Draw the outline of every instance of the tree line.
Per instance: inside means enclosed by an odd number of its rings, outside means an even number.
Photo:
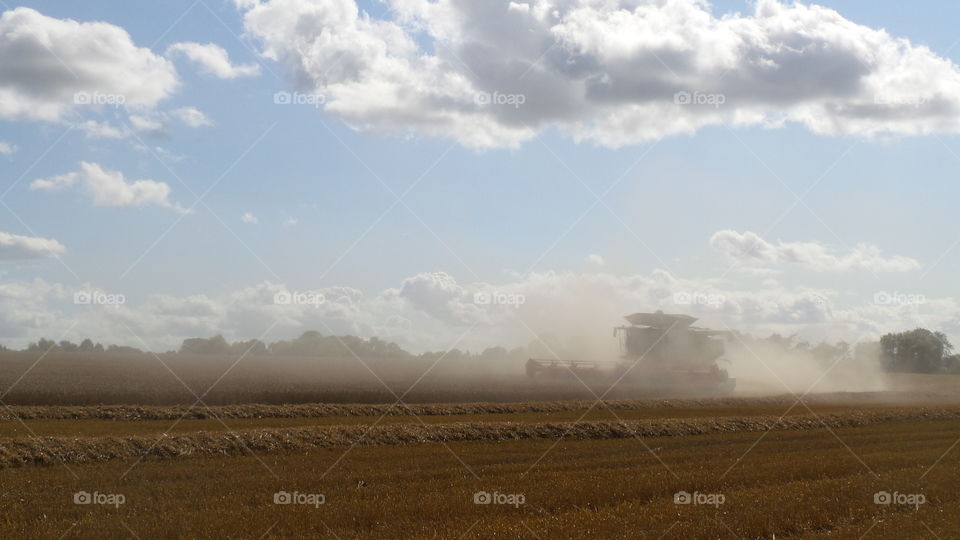
[[[398,360],[423,359],[475,360],[483,363],[507,361],[524,362],[532,351],[542,349],[536,341],[528,347],[509,349],[501,347],[490,347],[478,354],[454,349],[443,352],[429,352],[417,355],[404,350],[400,345],[374,337],[364,339],[356,336],[326,336],[316,331],[307,331],[297,338],[267,343],[257,340],[229,342],[221,335],[205,338],[184,339],[179,349],[167,354],[204,355],[294,356],[337,357],[357,355],[362,358],[394,359]],[[884,334],[879,341],[863,342],[853,345],[845,342],[813,344],[777,334],[757,340],[775,344],[786,349],[809,353],[815,359],[827,362],[842,358],[851,358],[861,360],[878,359],[885,371],[923,373],[960,373],[960,354],[954,353],[954,347],[943,332],[918,328],[910,331]],[[23,349],[29,352],[69,352],[119,354],[144,353],[137,348],[117,345],[104,346],[87,338],[78,344],[66,340],[56,341],[42,338]],[[745,334],[740,334],[741,338],[756,340]]]
[[[879,341],[865,341],[852,345],[843,341],[834,343],[824,342],[817,344],[797,340],[795,336],[783,336],[776,334],[760,339],[754,339],[748,335],[740,334],[742,339],[770,343],[783,349],[807,353],[815,360],[828,364],[837,360],[850,359],[862,362],[878,361],[883,369],[888,372],[921,373],[960,373],[960,354],[955,354],[953,346],[946,335],[942,332],[918,328],[910,331],[889,333],[882,336]]]
[[[257,339],[230,342],[220,334],[207,338],[185,338],[177,351],[169,351],[164,354],[201,355],[218,355],[264,357],[270,356],[323,357],[347,357],[355,355],[363,359],[420,360],[457,360],[487,362],[518,360],[522,362],[527,360],[527,349],[522,347],[509,350],[502,347],[490,347],[478,354],[456,349],[418,354],[409,353],[398,344],[375,337],[365,338],[349,335],[340,336],[324,335],[317,331],[306,331],[297,338],[267,343]],[[107,354],[122,353],[146,353],[134,347],[114,345],[105,346],[86,338],[79,344],[64,340],[57,342],[44,338],[27,346],[23,351],[44,353],[58,352],[103,353]]]

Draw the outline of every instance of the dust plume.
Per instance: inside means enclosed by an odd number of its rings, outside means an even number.
[[[888,378],[881,365],[877,352],[868,347],[860,347],[852,350],[839,346],[822,345],[811,349],[798,348],[776,340],[747,340],[737,337],[727,341],[724,367],[732,376],[737,378],[737,395],[761,395],[789,393],[801,394],[808,393],[884,391],[888,389]],[[830,354],[817,354],[817,350]]]

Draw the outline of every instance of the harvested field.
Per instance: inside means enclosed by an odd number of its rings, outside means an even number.
[[[599,422],[529,423],[507,422],[435,424],[399,424],[387,426],[339,426],[293,429],[273,429],[221,432],[201,432],[192,434],[127,437],[82,437],[74,438],[40,437],[0,440],[0,467],[65,463],[81,463],[143,457],[167,459],[195,456],[229,455],[357,445],[394,445],[475,441],[497,441],[568,438],[578,440],[685,436],[718,433],[856,427],[882,423],[953,420],[960,419],[960,409],[918,409],[787,416],[725,417],[690,420],[665,420],[626,422]]]
[[[312,418],[362,416],[434,416],[495,414],[543,413],[584,410],[596,406],[597,401],[576,401],[561,401],[502,403],[400,404],[308,404],[276,405],[262,404],[207,406],[199,405],[191,406],[10,406],[0,410],[0,421],[22,419],[97,419],[125,421],[195,419]],[[602,408],[623,411],[662,409],[707,409],[773,407],[792,404],[798,400],[798,396],[786,394],[779,396],[757,397],[733,397],[686,399],[682,398],[647,400],[604,400]],[[905,392],[872,392],[868,393],[834,393],[803,396],[801,402],[810,405],[838,405],[879,406],[897,403],[912,404],[959,401],[960,398],[938,393],[921,394]]]
[[[723,538],[884,538],[959,537],[960,497],[954,493],[960,456],[954,444],[960,435],[960,404],[956,378],[903,377],[895,392],[809,394],[799,403],[794,395],[595,400],[583,387],[577,400],[560,400],[569,389],[556,386],[512,388],[481,379],[455,403],[398,403],[383,387],[369,403],[357,398],[369,394],[290,393],[291,386],[276,386],[267,400],[242,402],[250,387],[235,386],[210,402],[195,405],[188,390],[160,392],[140,404],[124,404],[119,393],[96,393],[104,372],[95,371],[59,395],[21,393],[20,404],[0,408],[0,537],[75,538],[133,537],[146,538]],[[875,493],[923,494],[925,502],[918,507],[873,504]],[[523,505],[474,504],[478,492],[523,495]],[[275,504],[275,495],[281,493],[323,494],[324,504]],[[674,504],[677,492],[724,496],[722,505]],[[123,496],[123,504],[74,504],[74,497],[82,493]],[[199,365],[185,375],[201,393],[207,367]],[[339,402],[299,403],[315,395],[335,396]],[[456,391],[426,386],[421,399]],[[472,396],[493,398],[487,401],[465,401]],[[397,382],[397,393],[410,388]]]
[[[124,460],[68,466],[0,469],[1,536],[5,537],[80,538],[128,537],[253,538],[706,538],[955,538],[960,510],[960,454],[948,450],[960,434],[959,420],[916,421],[912,420],[847,427],[773,430],[761,438],[758,432],[730,431],[686,436],[575,440],[538,439],[288,450],[231,457],[197,456],[173,460]],[[876,492],[923,493],[926,501],[919,506],[873,504]],[[73,494],[80,491],[125,495],[125,502],[119,506],[73,504]],[[324,494],[324,505],[274,505],[274,493]],[[723,494],[723,503],[716,505],[674,505],[674,493]],[[473,504],[476,492],[524,495],[523,504]]]
[[[79,437],[146,435],[160,433],[224,432],[266,428],[303,428],[325,426],[354,425],[433,424],[468,423],[609,421],[613,422],[658,419],[694,419],[727,416],[802,415],[812,411],[818,414],[850,412],[851,405],[806,403],[806,406],[788,404],[751,406],[743,405],[696,407],[607,408],[601,404],[586,405],[545,412],[509,412],[466,414],[430,414],[416,415],[406,414],[330,416],[310,416],[235,418],[214,417],[208,410],[205,418],[168,418],[160,420],[140,419],[33,419],[0,421],[0,437],[19,438],[38,436]],[[911,408],[904,405],[893,406],[873,405],[856,409]],[[437,406],[437,410],[444,410],[444,406]]]

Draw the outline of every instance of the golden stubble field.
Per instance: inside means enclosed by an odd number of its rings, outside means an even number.
[[[889,538],[956,537],[960,508],[958,460],[954,452],[940,459],[960,434],[960,421],[913,424],[887,424],[851,429],[771,432],[759,443],[757,433],[665,438],[600,440],[482,442],[318,449],[233,457],[187,457],[169,460],[119,461],[81,465],[13,468],[1,470],[3,514],[0,526],[2,537],[279,538],[302,537],[359,538],[662,538],[763,538],[782,537]],[[876,493],[923,494],[925,501],[917,508],[905,504],[875,505]],[[74,504],[75,493],[123,494],[120,506]],[[323,504],[274,504],[275,493],[323,494]],[[722,496],[722,504],[676,505],[674,494],[685,491],[707,502]],[[474,504],[478,493],[501,494],[500,500],[523,504]]]
[[[0,538],[931,538],[960,538],[960,378],[944,376],[896,376],[888,392],[818,394],[798,402],[794,396],[612,400],[427,403],[393,406],[388,403],[300,402],[283,406],[283,395],[258,402],[192,406],[158,393],[156,404],[70,405],[69,396],[82,396],[85,404],[97,390],[82,385],[45,405],[46,393],[36,403],[0,406]],[[553,395],[554,389],[532,389],[530,395]],[[237,397],[247,391],[236,381]]]
[[[0,469],[0,537],[13,538],[719,538],[957,538],[960,521],[960,454],[954,446],[960,438],[960,407],[946,403],[851,403],[848,395],[792,406],[792,398],[610,403],[610,408],[589,403],[539,403],[532,412],[529,405],[429,406],[411,414],[352,414],[286,417],[186,419],[179,421],[148,419],[170,411],[148,410],[144,420],[129,419],[130,409],[107,413],[125,420],[42,418],[62,415],[62,409],[32,408],[34,419],[14,419],[15,407],[0,423],[0,443],[7,454],[44,442],[81,445],[104,445],[147,435],[240,437],[262,430],[356,428],[355,438],[332,445],[266,450],[254,444],[211,456],[199,451],[155,456],[142,446],[146,459],[107,456],[104,461],[81,459],[65,450],[43,464],[29,463]],[[362,439],[367,428],[380,426],[405,432],[470,425],[472,440],[424,442],[415,437],[370,445]],[[498,441],[490,433],[504,424],[529,427],[536,435]],[[688,431],[652,436],[650,430],[680,425]],[[609,426],[583,439],[581,428],[589,423]],[[715,433],[689,434],[691,426],[721,426]],[[797,425],[773,425],[786,411]],[[229,415],[230,409],[211,407],[205,415]],[[540,432],[543,425],[566,425],[560,432]],[[95,409],[72,409],[79,416],[95,415]]]

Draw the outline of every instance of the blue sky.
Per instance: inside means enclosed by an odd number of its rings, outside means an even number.
[[[413,121],[407,134],[376,126],[381,116],[350,115],[320,106],[274,104],[274,94],[330,84],[322,78],[306,80],[287,60],[268,57],[276,37],[244,20],[247,5],[209,0],[200,3],[24,2],[48,19],[105,22],[128,32],[133,44],[169,62],[180,84],[142,109],[71,110],[54,119],[36,119],[27,114],[0,116],[0,138],[17,150],[0,158],[6,208],[0,207],[0,232],[56,240],[65,248],[58,256],[12,257],[2,262],[7,314],[0,340],[17,345],[42,335],[88,333],[109,341],[169,346],[183,337],[222,331],[234,337],[255,337],[257,324],[276,316],[275,338],[322,325],[338,331],[386,335],[414,348],[443,348],[471,327],[464,343],[476,348],[499,340],[523,342],[515,317],[539,330],[559,323],[546,314],[597,292],[584,284],[607,279],[605,303],[600,327],[618,323],[610,317],[623,310],[693,311],[712,325],[743,326],[759,332],[817,330],[810,335],[857,339],[890,329],[927,324],[956,333],[954,270],[960,258],[956,220],[960,141],[951,127],[928,134],[843,132],[818,133],[796,120],[774,128],[760,122],[708,121],[687,133],[665,133],[612,145],[545,122],[535,136],[515,143],[475,145],[463,131],[432,132]],[[900,2],[823,2],[846,20],[931,48],[933,57],[957,62],[959,4],[928,1],[921,10]],[[32,182],[79,170],[81,161],[122,173],[127,182],[144,179],[169,185],[169,200],[189,208],[206,189],[211,190],[186,216],[159,204],[95,205],[79,186],[52,192],[30,188]],[[324,290],[328,301],[321,314],[274,314],[248,320],[233,311],[238,290]],[[813,245],[841,259],[863,245],[874,246],[885,260],[900,257],[916,262],[894,272],[862,265],[828,270],[792,257],[792,244]],[[233,66],[259,64],[259,75],[226,79],[204,73],[200,64],[167,50],[174,43],[215,44],[225,49]],[[520,311],[468,316],[476,306],[463,306],[477,289],[524,290],[529,304]],[[710,241],[719,231],[753,232],[770,245],[786,244],[785,255],[740,256]],[[70,301],[77,290],[101,290],[125,295],[122,308],[77,306]],[[727,306],[676,306],[673,293],[711,291],[730,300]],[[89,119],[130,131],[123,138],[92,138],[76,126]],[[199,110],[214,125],[190,127],[172,119],[171,112],[185,106]],[[876,305],[876,293],[895,292],[924,297],[923,305]],[[15,291],[39,281],[62,290],[26,302]],[[451,43],[437,46],[435,34],[413,33],[423,55],[441,54]],[[711,14],[753,13],[753,2],[714,2]],[[132,115],[165,118],[162,135],[133,127]],[[378,3],[360,3],[376,19],[399,20]],[[812,311],[797,298],[823,296],[826,307]],[[665,294],[654,274],[664,270],[676,280]],[[342,286],[361,292],[363,300],[337,292]],[[158,309],[157,296],[180,307]],[[633,284],[630,276],[644,276],[651,283]],[[341,94],[330,101],[350,105]]]

